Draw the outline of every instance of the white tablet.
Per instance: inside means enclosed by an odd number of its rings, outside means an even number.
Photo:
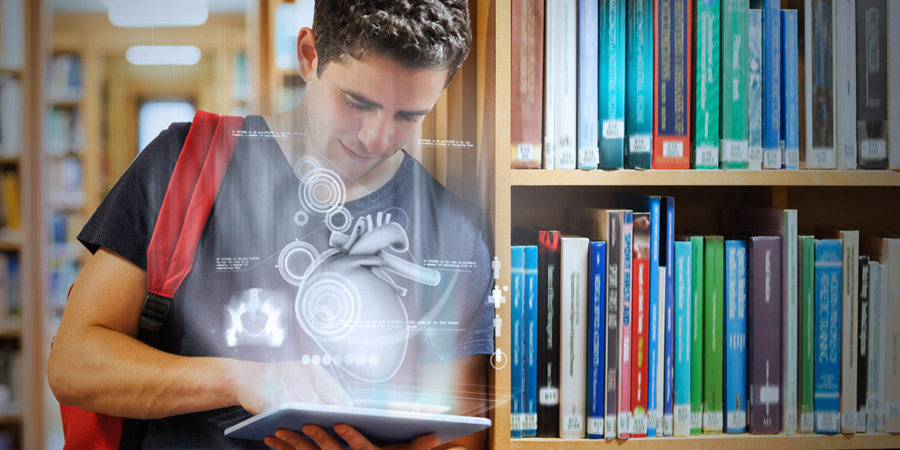
[[[271,436],[279,429],[291,429],[299,432],[304,425],[317,425],[333,435],[333,427],[338,424],[345,424],[354,427],[376,445],[410,442],[421,435],[434,433],[438,438],[439,443],[445,443],[466,435],[480,431],[492,426],[489,418],[357,407],[316,404],[294,402],[280,405],[253,416],[225,430],[225,436],[236,438],[262,440],[267,436]]]

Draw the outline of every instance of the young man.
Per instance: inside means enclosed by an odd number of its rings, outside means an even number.
[[[155,348],[137,340],[140,312],[147,294],[147,248],[173,168],[191,125],[174,124],[137,157],[78,237],[94,253],[72,289],[48,363],[50,386],[61,403],[116,416],[148,420],[142,448],[262,448],[264,443],[224,438],[220,419],[238,406],[255,413],[284,401],[354,404],[383,400],[398,403],[436,402],[456,413],[484,409],[479,395],[455,398],[450,385],[486,386],[487,357],[493,350],[490,304],[486,302],[490,284],[490,260],[482,214],[439,185],[401,146],[410,139],[466,57],[471,41],[466,0],[334,0],[317,2],[312,30],[304,28],[297,37],[300,72],[307,84],[303,100],[296,110],[273,117],[248,116],[199,244],[193,269],[175,296]],[[264,442],[278,449],[336,449],[342,447],[320,428],[307,426],[301,434],[281,430]],[[348,424],[334,430],[356,450],[375,448]],[[412,448],[431,448],[436,439],[429,434],[408,445]],[[474,449],[484,445],[483,437],[470,436],[456,443]]]

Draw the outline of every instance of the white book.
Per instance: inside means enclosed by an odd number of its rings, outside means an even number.
[[[656,380],[657,384],[656,391],[656,404],[658,408],[662,426],[657,431],[657,437],[668,436],[672,435],[671,431],[674,424],[674,417],[670,414],[665,414],[664,408],[665,364],[666,334],[666,315],[666,266],[660,266],[657,279],[659,284],[658,293],[658,302],[659,307],[657,310],[658,323],[657,336],[657,353]],[[664,241],[659,243],[664,246]]]
[[[783,278],[782,295],[783,346],[782,357],[782,384],[783,394],[782,409],[782,429],[785,434],[796,434],[798,425],[798,367],[796,363],[799,359],[798,336],[799,322],[798,289],[799,272],[798,267],[798,239],[797,210],[789,209],[783,211],[782,232],[783,255],[782,264],[782,274]]]
[[[560,240],[560,313],[561,321],[560,334],[561,338],[560,359],[560,437],[564,439],[569,438],[581,438],[585,437],[586,415],[587,331],[587,270],[589,241],[586,237],[562,236]]]
[[[577,35],[576,0],[555,0],[546,2],[545,6],[546,28],[545,103],[545,152],[544,169],[576,169],[577,99],[576,91],[577,83]]]
[[[893,1],[888,1],[888,25],[887,29],[888,37],[887,41],[888,51],[887,59],[889,68],[888,91],[888,123],[889,167],[894,170],[900,170],[900,3]]]
[[[866,420],[866,432],[872,433],[876,432],[878,393],[879,378],[882,367],[879,362],[880,318],[883,314],[881,307],[880,286],[881,282],[880,275],[880,264],[875,261],[869,261],[869,284],[868,288],[869,308],[867,319],[868,328],[867,341],[868,358],[867,377]]]
[[[882,261],[879,270],[880,274],[879,301],[881,315],[879,319],[878,330],[878,363],[881,369],[878,371],[877,386],[876,419],[876,432],[885,432],[885,427],[884,414],[886,389],[885,382],[886,378],[887,336],[887,316],[888,288],[888,277],[890,273],[890,267]]]
[[[852,170],[857,168],[857,163],[856,78],[856,9],[855,0],[833,0],[833,16],[834,84],[835,88],[834,99],[836,148],[838,153],[837,166],[838,170]]]
[[[24,0],[3,0],[0,3],[0,68],[17,70],[22,69],[24,65],[25,44],[25,31]]]

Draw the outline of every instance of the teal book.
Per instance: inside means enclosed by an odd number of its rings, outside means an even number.
[[[650,169],[652,163],[653,125],[652,121],[653,109],[653,0],[628,0],[626,8],[627,32],[626,50],[628,75],[626,81],[625,113],[627,142],[626,149],[626,167],[630,169]]]
[[[625,39],[625,0],[600,0],[600,83],[598,92],[600,93],[600,169],[624,169],[625,111],[625,64],[626,50]]]
[[[781,112],[781,143],[784,153],[784,169],[799,170],[799,106],[798,51],[798,10],[781,10],[781,16],[782,25],[781,30],[782,55],[781,74],[781,99],[782,103]]]
[[[813,236],[805,235],[798,238],[799,251],[798,256],[799,278],[799,315],[800,319],[798,388],[799,398],[799,417],[798,432],[806,434],[814,432],[814,380],[815,336],[815,322],[816,316],[815,303],[814,274],[815,240]]]
[[[748,14],[748,137],[749,144],[748,159],[748,169],[753,170],[762,170],[763,156],[762,129],[762,11],[758,9],[749,9]]]
[[[690,317],[691,329],[690,359],[691,365],[691,387],[690,396],[691,402],[690,435],[702,433],[703,393],[704,379],[703,366],[704,322],[703,318],[704,306],[703,302],[704,286],[704,236],[691,236],[690,240],[692,247],[691,283],[692,287],[691,298],[691,313]]]
[[[725,433],[745,433],[747,426],[747,242],[741,239],[730,239],[725,242],[725,359],[725,396],[724,406],[726,418],[725,425]]]
[[[748,59],[749,0],[722,0],[721,13],[721,100],[720,131],[721,135],[719,164],[722,169],[747,169],[749,165],[749,143],[748,84],[749,80]]]
[[[690,436],[691,394],[691,320],[692,272],[692,243],[688,241],[675,242],[675,332],[674,336],[675,344],[674,379],[674,436]]]
[[[840,430],[840,418],[839,414],[841,378],[841,319],[842,243],[840,239],[816,239],[815,244],[814,282],[816,319],[815,332],[814,395],[815,431],[819,434],[837,434]]]
[[[718,0],[697,0],[695,11],[695,79],[694,132],[693,141],[694,146],[693,169],[719,169],[719,121],[720,35],[720,5]]]
[[[704,313],[703,392],[703,433],[708,434],[722,433],[724,426],[723,409],[724,391],[723,387],[724,347],[724,238],[720,234],[705,237],[704,254]]]

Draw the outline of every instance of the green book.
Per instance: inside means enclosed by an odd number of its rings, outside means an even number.
[[[815,308],[815,297],[814,274],[815,240],[813,236],[799,236],[799,274],[800,284],[799,307],[800,326],[799,345],[799,371],[798,384],[800,417],[799,428],[800,433],[814,433],[814,390],[815,326],[816,313]]]
[[[723,429],[723,404],[724,394],[723,385],[724,351],[724,240],[723,236],[707,236],[705,240],[704,257],[704,333],[703,370],[704,374],[703,393],[703,433],[708,434],[722,433]]]
[[[703,312],[704,274],[703,270],[704,262],[704,238],[700,236],[691,236],[692,254],[691,284],[692,288],[691,309],[691,341],[690,346],[691,386],[691,411],[690,434],[701,434],[702,430],[703,393]]]
[[[721,116],[720,168],[725,169],[745,169],[749,168],[748,131],[748,57],[748,36],[749,0],[721,0]]]
[[[694,153],[693,168],[698,169],[719,169],[719,138],[720,38],[720,8],[718,0],[697,0],[695,11],[695,76],[694,135]]]

